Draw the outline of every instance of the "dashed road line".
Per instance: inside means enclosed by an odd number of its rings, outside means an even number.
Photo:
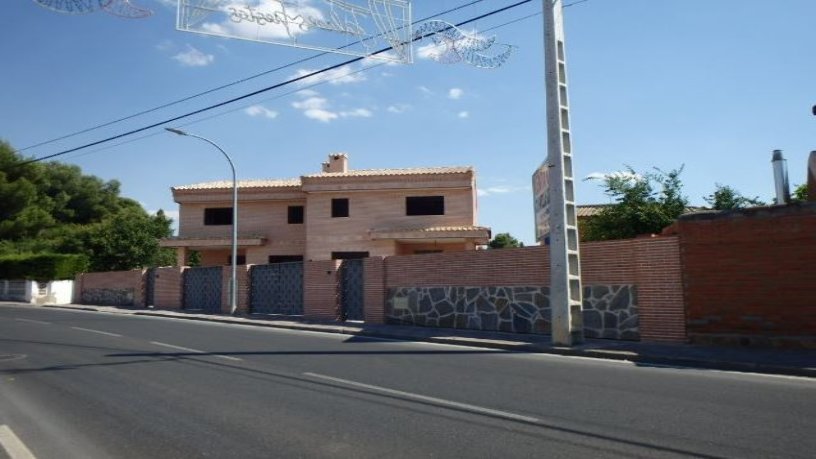
[[[243,359],[226,355],[216,354],[210,352],[189,348],[174,345],[155,341],[151,341],[150,343],[155,345],[169,348],[183,351],[198,354],[207,354],[216,357],[228,360],[238,361],[242,361]]]
[[[21,318],[15,318],[15,320],[23,322],[34,323],[46,325],[51,325],[51,323],[49,322],[37,320]]]
[[[73,329],[88,332],[115,337],[122,337],[122,335],[114,333],[104,331],[85,328],[79,327],[70,327]]]
[[[36,459],[34,455],[18,437],[14,433],[7,425],[0,425],[0,445],[12,459]]]
[[[411,399],[443,406],[465,410],[480,414],[484,414],[505,419],[530,423],[541,423],[542,421],[537,418],[499,410],[428,396],[358,382],[310,372],[307,372],[302,375],[354,387],[361,388]]]

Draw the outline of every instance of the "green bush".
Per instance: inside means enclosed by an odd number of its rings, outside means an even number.
[[[73,279],[77,273],[86,272],[90,263],[85,255],[77,254],[30,254],[28,255],[10,255],[0,256],[0,279],[21,279],[43,281]]]

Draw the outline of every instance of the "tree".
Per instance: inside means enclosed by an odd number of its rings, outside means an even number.
[[[86,255],[90,261],[91,269],[105,271],[174,264],[175,258],[172,250],[158,248],[158,239],[171,235],[171,220],[160,211],[152,217],[134,200],[120,196],[120,184],[117,180],[104,181],[98,177],[82,174],[80,167],[53,162],[24,164],[26,159],[14,151],[8,143],[0,141],[0,254],[34,254],[49,253]]]
[[[520,247],[524,247],[523,243],[515,238],[509,233],[499,233],[489,242],[488,246],[490,249],[511,248]]]
[[[685,210],[688,204],[687,198],[682,195],[682,183],[680,179],[683,167],[666,172],[656,168],[654,173],[639,174],[627,166],[627,172],[620,174],[608,174],[604,179],[605,193],[617,201],[614,205],[604,208],[599,214],[588,219],[581,227],[583,239],[588,241],[632,238],[642,234],[658,233],[677,219]],[[661,190],[655,191],[656,186]]]
[[[806,182],[795,187],[794,191],[792,195],[792,202],[803,202],[808,201],[808,187]]]
[[[719,184],[715,184],[716,190],[710,195],[704,197],[704,200],[716,210],[726,210],[750,207],[761,206],[766,204],[760,200],[758,196],[753,198],[748,198],[744,196],[732,187]]]

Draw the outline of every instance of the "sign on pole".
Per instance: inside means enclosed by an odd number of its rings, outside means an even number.
[[[545,160],[532,176],[532,185],[534,200],[535,232],[536,242],[542,245],[549,245],[550,219],[550,206],[549,183],[549,165]]]
[[[178,0],[177,28],[183,31],[343,54],[355,56],[363,56],[406,63],[412,63],[412,30],[411,3],[407,0],[325,0],[318,2],[303,0]],[[391,46],[394,50],[387,53],[371,54]]]

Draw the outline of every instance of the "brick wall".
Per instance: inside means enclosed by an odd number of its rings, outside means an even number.
[[[182,305],[182,283],[184,267],[165,267],[163,268],[156,268],[155,272],[154,297],[154,306],[157,308],[172,309],[181,309]]]
[[[765,207],[727,212],[691,215],[682,218],[668,230],[680,235],[688,320],[689,337],[696,342],[718,342],[765,345],[805,344],[816,345],[816,302],[813,295],[816,277],[816,203],[804,203],[796,205]]]
[[[638,293],[637,303],[639,307],[641,339],[651,341],[685,342],[685,318],[679,252],[679,240],[675,237],[658,237],[604,242],[584,243],[581,247],[581,265],[584,286],[597,285],[634,285]],[[547,247],[526,247],[524,248],[387,257],[383,268],[386,290],[402,287],[545,286],[549,286],[549,259]],[[380,312],[370,310],[377,305],[366,303],[367,313],[378,318]]]
[[[338,316],[338,272],[341,260],[326,260],[304,263],[304,317],[308,319],[323,320],[336,320]]]
[[[144,270],[140,270],[89,273],[85,273],[78,276],[79,292],[79,302],[86,304],[104,304],[140,307],[144,305],[143,297],[144,291]]]

